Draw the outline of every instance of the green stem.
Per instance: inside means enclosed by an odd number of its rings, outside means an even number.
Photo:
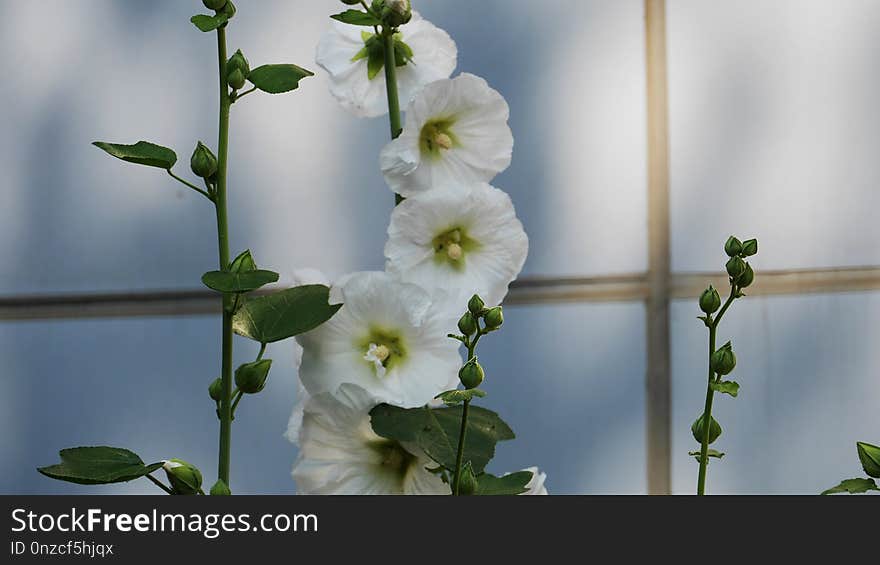
[[[173,178],[186,186],[208,198],[208,199],[213,201],[213,198],[207,191],[203,190],[182,178],[173,173],[170,169],[167,169],[168,174]]]
[[[225,27],[217,29],[220,95],[217,185],[214,201],[216,212],[220,270],[227,271],[229,266],[229,241],[227,211],[227,176],[230,100],[225,68],[227,59]],[[223,394],[220,403],[220,424],[218,476],[227,486],[231,485],[229,477],[230,466],[232,409],[232,389],[233,381],[232,374],[233,346],[232,313],[227,306],[229,299],[225,294],[223,300],[222,339],[222,352],[221,375],[223,387]]]
[[[460,493],[459,489],[460,485],[461,471],[463,463],[463,456],[466,437],[468,413],[470,400],[465,400],[463,403],[461,426],[456,459],[456,464],[453,482],[453,495],[459,495]]]
[[[386,81],[386,88],[389,111],[390,130],[392,139],[399,137],[402,131],[399,97],[396,74],[396,60],[394,46],[394,29],[383,28],[382,32],[382,36],[384,43],[384,66]],[[395,206],[404,200],[399,194],[395,194]]]
[[[150,474],[144,475],[157,486],[168,494],[170,495],[174,495],[174,492],[160,481],[154,477]]]
[[[736,286],[732,284],[730,295],[714,320],[709,322],[709,347],[708,351],[709,367],[706,398],[703,416],[703,425],[704,431],[701,443],[698,480],[697,495],[704,495],[708,463],[708,450],[710,431],[711,414],[714,397],[714,391],[711,386],[715,379],[715,375],[711,368],[711,358],[715,351],[716,344],[717,328],[722,318],[734,300],[738,291]]]

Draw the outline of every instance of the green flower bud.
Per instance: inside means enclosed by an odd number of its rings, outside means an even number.
[[[858,455],[864,470],[870,477],[880,478],[880,447],[870,444],[862,442],[857,442]]]
[[[228,16],[228,19],[230,19],[234,16],[236,12],[236,8],[231,0],[226,0],[222,7],[220,11]]]
[[[220,11],[224,6],[227,2],[227,0],[203,0],[203,3],[206,8],[216,11]]]
[[[755,275],[753,270],[747,261],[745,264],[745,269],[738,279],[736,281],[737,285],[742,288],[745,288],[752,284]]]
[[[736,358],[729,341],[726,344],[712,354],[710,361],[710,366],[713,372],[723,376],[729,374],[736,367]]]
[[[218,402],[222,400],[223,394],[223,384],[221,378],[216,378],[209,386],[209,395],[211,399]]]
[[[199,470],[194,466],[182,460],[176,458],[164,461],[163,468],[175,494],[184,495],[192,495],[199,492],[202,482],[202,476]]]
[[[462,467],[459,479],[459,495],[469,496],[475,494],[479,486],[470,461],[469,461],[462,466]]]
[[[241,89],[245,84],[247,78],[250,72],[249,63],[239,48],[229,59],[226,64],[227,80],[229,86],[236,90]]]
[[[475,316],[469,311],[462,316],[458,322],[458,329],[466,336],[470,336],[476,333],[478,326]]]
[[[257,267],[249,250],[246,250],[237,256],[230,265],[229,270],[232,273],[242,273],[257,270]]]
[[[391,28],[396,28],[407,23],[411,20],[412,14],[411,4],[410,0],[384,0],[378,3],[381,5],[380,15],[384,25]]]
[[[478,387],[482,382],[484,378],[484,372],[476,357],[473,357],[459,370],[459,378],[461,382],[466,389],[472,389]]]
[[[721,305],[721,299],[719,294],[715,288],[711,285],[705,290],[704,290],[699,299],[699,306],[702,311],[707,314],[711,314],[717,311]]]
[[[501,306],[497,306],[489,309],[484,315],[484,319],[486,326],[490,331],[498,328],[503,324],[503,314]]]
[[[735,280],[744,272],[745,268],[745,263],[738,255],[729,259],[729,260],[726,264],[726,268],[727,272],[731,278]]]
[[[724,249],[726,253],[729,257],[733,257],[739,255],[742,250],[742,244],[739,239],[733,236],[730,236],[724,245]]]
[[[211,487],[210,491],[210,495],[215,496],[226,496],[231,495],[230,489],[222,479],[218,479],[216,483]]]
[[[705,430],[703,424],[704,420],[704,416],[702,415],[694,421],[691,428],[694,439],[701,444],[704,438]],[[721,435],[722,429],[719,423],[711,416],[710,422],[708,443],[711,444]]]
[[[218,162],[216,157],[206,145],[199,141],[191,157],[191,168],[194,174],[205,179],[212,177],[217,172]]]
[[[243,364],[235,371],[235,382],[240,391],[247,394],[255,394],[261,391],[265,386],[272,361],[271,359],[265,359],[259,361]]]
[[[485,306],[484,302],[478,295],[474,294],[468,303],[468,310],[475,316],[481,316],[483,310]]]
[[[758,243],[756,239],[750,239],[743,242],[742,247],[742,257],[748,257],[757,254],[758,250]]]

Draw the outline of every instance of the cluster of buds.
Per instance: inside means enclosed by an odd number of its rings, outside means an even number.
[[[499,329],[504,321],[502,308],[498,306],[487,308],[481,297],[475,294],[468,302],[468,309],[458,321],[458,328],[462,335],[451,335],[449,336],[460,341],[468,348],[469,357],[467,362],[462,366],[459,372],[459,378],[463,386],[467,389],[473,389],[479,386],[483,381],[485,374],[483,369],[474,353],[475,346],[481,336]]]
[[[249,63],[239,48],[229,59],[226,64],[226,69],[227,81],[229,85],[234,91],[243,88],[250,73],[250,68]]]
[[[758,248],[758,243],[756,239],[750,239],[742,242],[734,236],[730,236],[725,244],[724,249],[729,258],[725,266],[730,279],[731,283],[739,288],[745,288],[752,284],[754,277],[754,272],[748,262],[743,259],[757,254]]]

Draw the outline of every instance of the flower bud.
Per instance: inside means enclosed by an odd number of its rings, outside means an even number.
[[[221,9],[220,12],[227,15],[228,19],[230,19],[236,14],[236,9],[232,1],[233,0],[226,0]]]
[[[757,254],[758,250],[758,243],[756,239],[750,239],[743,242],[742,247],[742,257],[748,257]]]
[[[218,162],[216,157],[206,145],[199,141],[191,157],[191,168],[194,174],[202,178],[207,179],[213,176],[217,172]]]
[[[229,86],[236,90],[243,88],[250,71],[249,63],[239,48],[229,59],[226,64],[227,80]]]
[[[484,301],[476,294],[474,294],[468,303],[468,310],[475,316],[480,316],[485,306]]]
[[[721,299],[719,294],[715,288],[711,285],[705,290],[704,290],[699,299],[699,306],[702,311],[707,314],[711,314],[717,311],[721,305]]]
[[[484,319],[486,326],[490,331],[498,328],[503,324],[503,314],[501,306],[496,306],[489,309],[484,315]]]
[[[223,394],[223,384],[221,378],[217,378],[210,384],[208,389],[211,399],[218,402],[222,400]]]
[[[461,332],[466,336],[470,336],[476,333],[478,326],[477,321],[473,314],[469,311],[462,316],[458,322],[458,327]]]
[[[728,374],[736,367],[736,358],[731,345],[729,342],[713,353],[710,360],[710,367],[713,372],[723,376]]]
[[[473,357],[459,370],[459,378],[461,382],[466,389],[472,389],[478,387],[482,382],[484,378],[484,372],[476,357]]]
[[[411,4],[410,0],[384,0],[380,13],[382,21],[387,27],[396,28],[407,23],[411,20],[412,14]]]
[[[738,255],[731,258],[726,264],[726,268],[727,272],[731,278],[735,280],[744,272],[745,268],[745,262]]]
[[[705,435],[705,429],[703,425],[704,420],[704,416],[702,415],[693,422],[691,429],[694,438],[698,443],[702,443]],[[721,435],[722,429],[719,423],[712,417],[710,417],[710,422],[708,443],[711,444]]]
[[[194,466],[182,460],[176,458],[164,461],[163,468],[175,494],[184,495],[192,495],[199,492],[202,482],[202,476],[199,470]]]
[[[260,392],[265,386],[272,361],[271,359],[267,359],[241,365],[235,372],[235,383],[239,390],[247,394],[254,394]]]
[[[858,455],[864,470],[870,477],[880,478],[880,447],[870,444],[862,442],[857,442]]]
[[[220,11],[224,6],[227,2],[227,0],[203,0],[203,3],[206,8],[216,11]]]
[[[478,487],[478,483],[470,461],[462,466],[459,482],[458,494],[466,496],[474,495],[476,492]]]
[[[724,249],[726,253],[729,257],[733,257],[739,255],[742,250],[742,244],[739,239],[733,236],[730,236],[724,245]]]
[[[210,491],[210,495],[215,496],[226,496],[231,495],[230,489],[222,479],[218,479],[215,484],[211,487]]]
[[[752,284],[754,277],[754,271],[747,261],[745,264],[745,269],[738,279],[736,281],[738,287],[745,288]]]

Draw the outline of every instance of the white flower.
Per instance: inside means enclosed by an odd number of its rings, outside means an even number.
[[[548,495],[548,491],[544,485],[546,478],[546,473],[540,472],[537,467],[531,467],[523,470],[532,472],[532,478],[526,486],[528,490],[521,495]]]
[[[390,187],[395,193],[408,197],[449,182],[489,182],[494,176],[508,167],[511,161],[513,138],[508,124],[509,108],[504,98],[480,77],[464,73],[453,79],[443,79],[427,85],[413,100],[407,109],[403,134],[383,149],[380,156],[380,166]]]
[[[379,70],[371,79],[368,65],[369,55],[367,42],[381,49],[381,38],[371,40],[374,36],[371,28],[349,25],[334,21],[329,31],[322,37],[317,48],[316,62],[330,74],[330,91],[345,109],[360,117],[375,117],[387,114],[388,108],[386,85],[384,70]],[[420,89],[429,83],[450,76],[457,64],[457,51],[455,43],[448,34],[413,12],[411,21],[401,27],[399,40],[412,50],[412,59],[402,66],[395,67],[400,103],[406,105]]]
[[[388,231],[389,238],[385,246],[386,270],[400,278],[428,289],[445,289],[453,300],[462,301],[458,309],[463,311],[467,300],[476,292],[490,305],[498,305],[506,294],[510,282],[515,279],[522,268],[528,252],[528,240],[508,194],[485,183],[453,184],[442,186],[403,201],[393,210]]]
[[[416,285],[402,282],[383,272],[363,272],[350,275],[331,288],[330,302],[344,304],[336,315],[316,329],[296,337],[303,349],[300,377],[307,391],[314,396],[323,392],[335,393],[342,383],[357,383],[380,401],[406,407],[423,406],[454,383],[461,363],[457,343],[446,335],[455,328],[456,317],[451,311],[436,307],[427,291]]]
[[[371,428],[369,411],[376,403],[368,393],[356,385],[344,384],[338,390],[336,396],[324,393],[311,397],[306,404],[298,434],[299,454],[292,473],[297,485],[298,492],[305,494],[450,494],[450,488],[437,476],[424,469],[436,466],[420,449],[378,436]]]

